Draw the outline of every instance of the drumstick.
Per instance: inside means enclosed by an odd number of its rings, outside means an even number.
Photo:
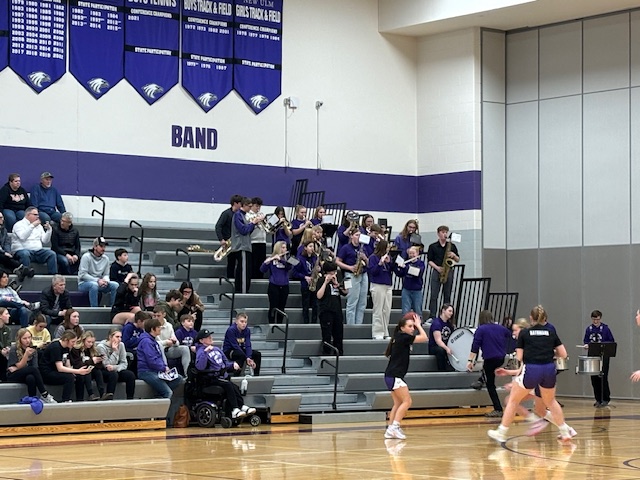
[[[455,362],[459,362],[458,358],[456,358],[456,356],[452,353],[450,354],[452,358],[453,358]]]

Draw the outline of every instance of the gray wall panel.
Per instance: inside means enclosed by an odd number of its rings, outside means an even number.
[[[582,100],[579,95],[540,101],[540,141],[539,179],[540,185],[540,248],[582,246],[582,130],[581,126],[582,114]]]
[[[507,106],[507,178],[507,248],[512,249],[538,248],[538,106],[537,102],[531,102]]]
[[[507,253],[506,249],[483,249],[482,277],[491,277],[491,291],[496,292],[503,292],[507,291],[507,272],[506,268],[507,264]]]
[[[629,87],[629,13],[620,14],[592,19],[584,21],[583,33],[584,51],[584,93],[625,87]]]
[[[518,311],[518,317],[528,318],[531,308],[540,303],[539,299],[538,274],[538,265],[539,249],[527,250],[507,251],[507,273],[508,283],[507,290],[515,292],[519,292]]]
[[[485,102],[490,102],[505,103],[505,34],[501,32],[496,32],[482,31],[482,100]]]
[[[640,243],[640,190],[635,186],[640,185],[640,89],[634,88],[630,92],[631,98],[630,102],[631,142],[631,184],[635,187],[631,189],[631,243]]]
[[[485,248],[506,248],[506,199],[505,136],[505,104],[489,103],[484,102],[482,109],[483,118],[482,141],[482,198],[483,214],[482,218],[483,224],[483,244]]]
[[[538,30],[507,35],[507,46],[506,51],[507,55],[506,68],[507,103],[513,103],[534,100],[538,98]]]
[[[640,11],[634,11],[630,13],[630,68],[631,72],[630,76],[631,86],[640,86]]]
[[[540,99],[562,96],[580,94],[582,90],[582,22],[575,22],[556,26],[540,29]]]
[[[630,176],[629,153],[630,149],[629,132],[630,125],[629,112],[629,90],[620,90],[584,95],[584,127],[583,166],[584,176],[583,180],[584,198],[584,246],[626,244],[630,243],[630,189],[629,180]]]

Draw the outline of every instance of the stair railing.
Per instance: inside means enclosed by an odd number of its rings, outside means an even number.
[[[288,315],[284,312],[278,309],[274,309],[274,315],[279,314],[283,317],[284,321],[285,329],[282,329],[279,324],[275,324],[271,326],[271,332],[273,333],[276,329],[284,333],[284,340],[283,357],[281,370],[282,374],[286,374],[286,358],[288,345],[289,327],[289,319]]]
[[[327,359],[322,359],[320,365],[320,369],[325,363],[334,368],[334,381],[333,398],[332,407],[334,411],[337,410],[337,395],[338,383],[339,363],[340,353],[338,349],[334,346],[327,342],[323,342],[323,345],[333,351],[335,356],[335,363],[333,364]]]

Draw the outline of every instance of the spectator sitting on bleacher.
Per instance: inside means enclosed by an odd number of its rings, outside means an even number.
[[[21,181],[20,174],[16,173],[11,173],[8,177],[8,181],[0,190],[0,210],[3,214],[6,220],[6,227],[9,232],[12,232],[14,224],[18,221],[23,219],[25,215],[25,209],[31,205],[27,191],[21,185]]]
[[[135,375],[132,371],[128,370],[128,362],[125,347],[122,341],[122,333],[118,327],[114,327],[110,331],[107,339],[98,343],[97,348],[98,352],[103,357],[104,373],[106,384],[106,394],[101,398],[104,400],[109,400],[113,399],[118,382],[124,382],[126,386],[126,397],[129,401],[134,398],[135,388]]]
[[[50,242],[52,231],[51,227],[49,223],[41,224],[37,208],[33,207],[28,207],[25,211],[25,217],[21,220],[15,223],[13,227],[12,252],[18,261],[26,267],[30,266],[31,262],[47,265],[48,274],[57,274],[57,258],[55,253],[51,249],[45,248],[43,245]]]
[[[90,369],[90,374],[83,376],[76,376],[75,381],[76,401],[84,401],[84,389],[86,388],[90,401],[100,400],[104,394],[104,384],[102,362],[102,358],[99,354],[95,346],[96,338],[92,331],[85,331],[77,340],[69,352],[69,359],[71,367],[75,369],[79,369],[86,367]],[[92,379],[94,380],[99,393],[95,394],[93,390],[93,384]]]
[[[126,351],[132,355],[134,359],[130,359],[128,368],[135,374],[137,375],[137,349],[141,336],[144,332],[144,324],[145,320],[151,319],[152,315],[148,312],[144,311],[139,311],[134,316],[133,322],[126,323],[123,328],[122,333],[122,343],[124,344]]]
[[[188,314],[183,314],[185,315],[181,315],[180,320],[181,326],[175,331],[175,335],[180,345],[187,346],[194,355],[195,351],[196,338],[198,331],[194,329],[194,320],[192,315]]]
[[[11,253],[11,239],[4,225],[5,220],[3,215],[0,211],[0,270],[16,274],[18,277],[18,281],[21,282],[28,276],[33,277],[35,273],[32,268],[26,268],[16,259],[15,259]]]
[[[74,386],[76,375],[86,375],[91,373],[90,369],[86,367],[78,369],[71,368],[68,359],[70,349],[74,344],[76,340],[76,335],[73,331],[69,330],[63,333],[58,341],[53,341],[44,351],[39,365],[43,380],[48,385],[63,385],[61,402],[71,402],[71,396]]]
[[[36,397],[36,388],[40,392],[42,401],[46,403],[57,403],[53,396],[48,393],[44,384],[42,376],[38,367],[38,350],[31,345],[32,338],[28,329],[21,328],[16,335],[16,342],[10,348],[8,359],[7,380],[11,383],[23,383],[27,385],[27,391],[29,396]]]
[[[143,310],[152,311],[155,306],[159,302],[160,298],[157,292],[157,280],[155,275],[151,273],[146,273],[143,278],[139,291],[140,305]]]
[[[48,326],[46,317],[42,314],[38,314],[33,317],[31,324],[27,329],[31,335],[31,345],[35,348],[40,350],[46,348],[51,341],[52,340],[51,335],[47,327]]]
[[[240,367],[237,362],[230,361],[224,354],[221,349],[213,345],[212,333],[206,329],[202,329],[197,336],[197,345],[195,366],[198,371],[211,373],[207,375],[207,381],[213,385],[220,386],[225,392],[226,398],[228,403],[231,408],[231,417],[235,419],[241,417],[255,413],[257,409],[245,405],[239,387],[228,379],[228,372],[234,370],[239,370]]]
[[[167,365],[159,343],[156,339],[160,334],[162,328],[161,321],[156,318],[152,318],[144,321],[144,327],[145,333],[142,334],[138,347],[138,377],[150,386],[159,398],[172,398],[167,418],[167,427],[172,427],[174,416],[179,407],[179,402],[173,397],[173,393],[178,387],[184,383],[184,379],[180,376],[172,380],[165,380],[159,377],[159,374],[170,370]]]
[[[194,327],[197,332],[201,329],[203,320],[203,315],[205,307],[196,291],[195,290],[191,281],[183,281],[179,289],[183,296],[183,307],[179,314],[179,318],[185,314],[191,314],[194,319]]]
[[[110,269],[110,273],[109,275],[111,280],[118,282],[118,284],[122,284],[126,281],[126,277],[133,272],[132,266],[128,262],[128,251],[123,248],[118,248],[114,253],[115,257],[115,261],[111,264]]]
[[[39,215],[42,223],[52,221],[56,223],[60,221],[61,215],[67,211],[61,196],[57,189],[52,186],[54,176],[49,172],[43,172],[40,177],[40,183],[34,186],[30,193],[30,201],[32,205],[39,209]]]
[[[164,349],[165,357],[168,359],[175,359],[180,358],[185,378],[188,372],[188,367],[191,361],[191,356],[189,347],[180,344],[175,335],[175,332],[173,326],[170,322],[166,321],[164,308],[156,306],[153,312],[153,318],[159,320],[161,324],[161,329],[160,334],[155,338]]]
[[[178,290],[173,289],[168,292],[165,297],[166,301],[159,301],[153,311],[155,312],[157,307],[159,307],[165,312],[165,319],[169,321],[175,329],[180,326],[178,314],[182,309],[184,305],[183,302],[183,294]]]
[[[259,376],[261,361],[261,352],[252,349],[250,328],[248,326],[248,316],[244,313],[239,313],[236,317],[233,325],[229,326],[224,336],[223,351],[229,359],[238,363],[241,367],[238,373],[242,373],[245,368],[245,364],[248,364],[253,370],[255,376]]]
[[[108,244],[103,237],[99,237],[93,240],[93,248],[82,255],[78,275],[78,289],[83,292],[88,292],[91,307],[98,307],[98,293],[110,293],[110,301],[109,306],[114,304],[118,283],[110,280],[109,273],[109,259],[105,252],[105,248]]]
[[[6,381],[7,361],[11,345],[11,329],[7,326],[9,323],[10,317],[8,309],[0,306],[0,379],[2,381]]]
[[[15,324],[19,323],[23,327],[27,327],[31,313],[30,311],[31,305],[28,301],[22,300],[14,289],[8,286],[9,282],[9,278],[6,272],[2,271],[0,274],[0,306],[8,309],[13,323]]]
[[[51,245],[52,250],[56,253],[58,270],[60,274],[69,275],[74,275],[78,273],[79,263],[81,253],[80,238],[79,231],[73,226],[73,216],[69,211],[62,214],[59,224],[54,224],[52,228]]]
[[[63,320],[67,309],[72,308],[69,293],[66,289],[66,279],[61,275],[57,274],[52,277],[51,286],[42,290],[40,297],[40,311],[48,317],[50,324],[55,325],[59,325]]]
[[[116,298],[111,311],[112,319],[112,323],[121,325],[133,321],[134,316],[140,309],[139,305],[140,301],[138,294],[138,288],[139,278],[137,274],[130,272],[125,278],[123,283],[119,285],[116,294]]]
[[[80,324],[80,315],[78,311],[72,308],[66,310],[63,322],[55,330],[53,338],[58,340],[62,336],[65,331],[70,330],[74,332],[77,338],[81,337],[84,332],[84,328]]]

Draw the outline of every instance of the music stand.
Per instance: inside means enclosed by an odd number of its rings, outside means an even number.
[[[604,390],[604,375],[605,361],[608,362],[610,357],[615,357],[617,352],[617,343],[613,342],[601,342],[597,343],[588,343],[587,356],[592,357],[600,357],[601,361],[601,366],[599,376],[600,378],[601,394]]]

